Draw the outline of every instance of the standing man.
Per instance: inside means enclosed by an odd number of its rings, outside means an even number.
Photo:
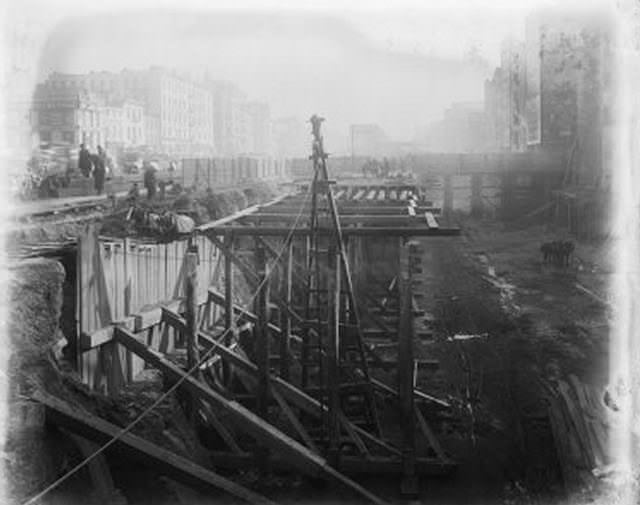
[[[90,175],[92,165],[91,156],[89,152],[86,148],[84,143],[80,144],[80,148],[78,162],[78,167],[81,173],[85,177],[89,177]]]
[[[106,168],[105,163],[103,159],[99,154],[95,154],[97,155],[92,155],[92,159],[94,167],[94,173],[93,171],[95,189],[98,195],[102,194],[104,187],[105,176]]]
[[[153,199],[155,195],[156,191],[156,169],[152,164],[145,160],[144,165],[145,168],[144,173],[144,185],[147,190],[147,196],[149,200]]]

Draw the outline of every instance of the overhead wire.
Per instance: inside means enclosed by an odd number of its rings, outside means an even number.
[[[213,345],[201,358],[196,364],[183,375],[166,391],[161,395],[135,419],[117,433],[108,441],[64,474],[35,495],[26,501],[21,505],[32,505],[61,484],[97,457],[114,444],[121,438],[132,430],[139,422],[156,408],[163,401],[179,387],[186,379],[190,377],[206,362],[210,359],[210,355],[214,353],[217,347]],[[291,239],[305,209],[306,203],[311,192],[308,190],[302,203],[296,219],[290,229],[281,249],[272,264],[276,265],[284,253],[287,248],[287,244]],[[268,268],[264,277],[258,285],[247,304],[250,305],[255,299],[264,285],[269,279],[275,268]],[[227,328],[217,339],[222,339],[227,335],[231,328]],[[237,318],[236,323],[243,317],[241,313]]]

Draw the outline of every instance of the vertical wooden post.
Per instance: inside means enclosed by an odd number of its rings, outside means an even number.
[[[234,291],[234,284],[233,265],[231,257],[234,250],[234,236],[228,233],[225,237],[225,244],[228,246],[230,254],[226,254],[224,259],[225,275],[225,335],[224,342],[226,346],[230,346],[233,341],[235,330],[236,332],[233,307]],[[223,378],[225,383],[228,384],[230,377],[230,369],[227,363],[223,361]]]
[[[483,211],[482,190],[483,174],[479,173],[474,173],[471,177],[471,214],[478,217],[482,217]]]
[[[444,175],[444,190],[443,207],[443,211],[444,215],[448,217],[451,213],[453,209],[453,192],[452,175]]]
[[[503,219],[508,219],[513,216],[514,206],[514,189],[515,182],[513,173],[503,172],[501,175],[501,204],[502,208],[501,211]]]
[[[280,310],[281,326],[280,347],[279,351],[280,359],[280,375],[284,380],[289,381],[290,377],[290,349],[291,327],[291,317],[287,310]],[[291,306],[292,298],[292,287],[293,257],[294,251],[292,237],[286,245],[287,249],[286,263],[283,273],[283,297],[287,306]]]
[[[198,284],[197,273],[198,255],[195,246],[189,248],[186,253],[185,270],[185,285],[186,307],[185,316],[187,328],[187,333],[186,337],[187,343],[187,356],[188,370],[191,370],[200,360],[197,342],[197,296]],[[199,378],[200,373],[196,372],[193,377]]]
[[[254,341],[256,361],[259,371],[257,387],[257,414],[264,419],[268,419],[269,395],[269,380],[270,376],[269,363],[270,343],[268,326],[269,322],[269,292],[268,273],[266,263],[266,253],[264,247],[257,242],[255,251],[256,267],[260,285],[255,304],[255,310],[258,320],[254,328]],[[263,447],[259,447],[256,455],[261,471],[266,472],[268,468],[268,450]]]
[[[328,262],[329,270],[327,277],[327,315],[328,334],[327,359],[327,385],[329,400],[329,419],[328,434],[329,438],[328,461],[333,466],[337,466],[339,462],[339,445],[340,431],[338,419],[340,407],[339,389],[340,385],[340,367],[339,363],[340,349],[340,335],[339,330],[340,314],[341,264],[338,249],[332,246],[329,250]]]
[[[401,263],[398,275],[398,285],[400,297],[400,313],[398,333],[398,387],[402,420],[402,447],[403,477],[401,485],[401,493],[405,495],[416,496],[418,492],[418,481],[416,472],[415,449],[415,433],[413,384],[414,380],[413,330],[411,284],[412,256],[417,256],[417,251],[412,243],[407,246],[401,246]]]

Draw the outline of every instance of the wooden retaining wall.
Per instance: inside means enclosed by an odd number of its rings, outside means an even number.
[[[148,344],[157,350],[170,351],[179,335],[161,323],[161,305],[177,304],[184,295],[183,265],[189,242],[185,239],[163,244],[151,243],[133,239],[113,239],[98,237],[96,227],[90,226],[80,238],[78,246],[78,262],[77,317],[79,341],[78,368],[84,382],[91,388],[105,392],[116,391],[121,384],[132,380],[144,367],[144,362],[116,344],[112,339],[112,323],[119,322],[131,331],[138,333],[146,332]],[[219,251],[205,236],[199,236],[192,239],[199,253],[198,271],[199,285],[198,299],[204,304],[207,298],[207,289],[216,282],[218,271],[222,276],[223,264],[218,269]]]

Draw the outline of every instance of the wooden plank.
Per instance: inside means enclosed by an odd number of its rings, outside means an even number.
[[[230,450],[237,454],[242,453],[242,450],[238,444],[230,430],[225,426],[215,414],[213,410],[209,404],[205,402],[200,402],[200,407],[203,409],[206,421],[211,424],[217,433],[218,433]]]
[[[277,389],[288,401],[308,414],[316,418],[320,418],[324,413],[328,412],[327,406],[323,404],[288,382],[276,376],[271,375],[271,379],[274,389]],[[217,342],[204,332],[199,333],[201,345],[207,348],[215,347],[216,351],[221,357],[248,374],[257,380],[258,371],[256,365],[226,347],[219,342]],[[353,425],[353,430],[373,445],[390,453],[400,455],[400,451],[357,426]],[[350,423],[344,415],[340,414],[340,419],[343,424]]]
[[[253,437],[293,464],[301,471],[309,475],[318,477],[324,475],[335,479],[373,503],[380,504],[384,502],[344,476],[334,470],[325,460],[314,453],[295,440],[289,437],[270,424],[266,422],[235,401],[228,400],[199,381],[186,374],[178,367],[165,358],[159,353],[150,349],[142,343],[131,333],[118,327],[115,333],[117,341],[137,354],[150,364],[160,370],[172,380],[181,381],[184,389],[208,402],[227,416],[238,429]]]
[[[571,396],[569,385],[563,381],[558,381],[558,389],[564,402],[570,420],[574,427],[576,436],[585,459],[584,463],[589,468],[593,468],[595,459],[590,439],[586,431],[585,425],[580,412],[575,402]]]
[[[267,208],[278,203],[289,195],[281,195],[267,203],[255,205],[242,210],[231,215],[196,227],[196,232],[205,232],[211,228],[223,225],[236,220],[243,216],[256,212],[263,208]]]
[[[388,476],[393,474],[398,476],[402,471],[402,462],[400,458],[374,456],[365,459],[358,456],[342,456],[340,469],[347,474],[373,475]],[[253,457],[252,453],[237,454],[216,451],[211,453],[212,463],[217,467],[231,469],[243,469],[252,464]],[[416,471],[421,475],[437,477],[451,474],[457,466],[452,462],[444,463],[434,458],[417,458],[416,463]],[[288,468],[287,462],[274,455],[272,462],[275,468]]]
[[[439,229],[439,225],[435,218],[435,216],[430,212],[426,212],[425,214],[425,218],[428,225],[429,229]]]
[[[263,419],[269,419],[270,387],[270,370],[269,365],[270,343],[270,337],[267,325],[269,321],[269,290],[268,273],[266,263],[266,253],[264,248],[257,244],[254,253],[256,266],[259,282],[259,286],[255,302],[255,310],[258,317],[258,321],[253,330],[255,358],[258,368],[258,379],[256,389],[256,412]],[[269,452],[263,447],[258,446],[256,450],[256,458],[261,471],[267,474]]]
[[[290,381],[291,327],[291,317],[287,311],[280,311],[280,321],[281,331],[279,337],[280,373],[280,377],[286,381]],[[294,257],[293,241],[290,239],[286,245],[286,253],[283,276],[283,297],[286,304],[291,305],[292,301],[293,287]]]
[[[83,458],[91,458],[87,464],[92,484],[92,488],[96,493],[100,502],[105,504],[117,502],[118,498],[122,499],[122,496],[116,488],[114,484],[108,464],[103,454],[94,455],[100,448],[97,444],[83,437],[67,431],[63,430],[73,441],[80,451]]]
[[[224,255],[229,258],[232,263],[245,275],[246,279],[251,281],[256,285],[260,284],[259,277],[253,269],[244,263],[238,255],[224,243],[220,241],[217,237],[210,236],[209,238]],[[290,316],[297,321],[302,320],[302,317],[298,314],[280,298],[279,294],[274,294],[274,300],[280,309],[281,310],[289,312]]]
[[[319,476],[322,472],[326,462],[310,452],[296,441],[291,439],[269,424],[234,401],[230,401],[192,377],[157,352],[150,349],[142,343],[133,335],[125,330],[117,328],[115,334],[118,341],[144,359],[148,363],[157,368],[174,381],[182,380],[182,387],[211,404],[234,422],[234,426],[269,446],[276,451],[291,459],[295,464],[299,465],[301,470],[313,476]]]
[[[184,277],[185,285],[184,290],[186,298],[185,303],[186,340],[187,352],[187,370],[193,370],[200,361],[199,348],[196,335],[198,330],[197,318],[198,306],[196,298],[198,289],[198,278],[197,265],[198,257],[196,252],[192,251],[185,254],[185,272]],[[192,373],[196,380],[200,378],[199,370]]]
[[[337,465],[339,461],[339,440],[340,436],[339,415],[341,411],[339,386],[340,382],[340,313],[341,267],[338,249],[330,248],[328,255],[328,262],[329,272],[326,277],[327,295],[327,334],[328,338],[327,349],[327,376],[326,383],[328,391],[328,404],[329,410],[327,435],[329,439],[328,456],[329,460],[333,465]]]
[[[341,217],[355,215],[389,215],[396,216],[407,215],[407,210],[409,206],[417,213],[422,215],[426,212],[430,212],[435,215],[439,215],[442,210],[438,207],[419,205],[404,205],[396,204],[392,205],[382,204],[382,202],[374,202],[368,206],[363,204],[348,206],[343,205],[343,202],[336,202],[338,205],[338,212]],[[270,208],[266,213],[277,214],[291,214],[296,216],[301,212],[301,206],[287,206],[283,205]],[[328,207],[318,205],[318,211],[328,212]],[[311,209],[310,205],[306,205],[302,210],[303,213],[308,213]]]
[[[418,423],[422,432],[430,446],[434,451],[439,459],[443,461],[450,461],[443,449],[437,438],[431,429],[418,405],[415,408],[415,412]]]
[[[275,390],[271,393],[287,419],[305,445],[314,452],[320,454],[320,450],[315,444],[304,427],[279,391]]]
[[[398,330],[398,351],[397,376],[400,410],[402,421],[402,434],[403,476],[401,486],[401,490],[404,495],[416,495],[418,491],[418,485],[415,466],[416,453],[415,416],[413,372],[414,364],[413,339],[413,321],[411,309],[411,288],[409,275],[405,271],[398,276],[400,292],[400,314]],[[399,244],[401,251],[401,257],[406,256],[408,248]],[[400,264],[399,268],[403,269],[404,265]]]
[[[387,227],[364,226],[360,227],[346,227],[342,228],[342,235],[347,236],[395,237],[426,236],[455,236],[460,235],[460,228],[454,227],[447,227],[431,228],[418,226],[410,227]],[[272,226],[249,226],[232,225],[208,228],[207,233],[209,237],[224,235],[228,233],[232,233],[237,236],[278,236],[282,237],[291,235],[294,236],[303,236],[312,235],[313,231],[308,227],[298,227],[292,230],[286,227]],[[326,228],[321,228],[316,232],[323,236],[332,234],[334,230]]]
[[[371,227],[380,226],[413,226],[420,225],[412,215],[407,214],[405,209],[396,215],[388,214],[358,214],[342,215],[339,217],[341,226],[350,226],[358,224]],[[307,215],[300,218],[298,213],[293,214],[255,214],[244,218],[239,222],[247,224],[258,224],[262,225],[280,223],[287,225],[297,222],[301,225],[310,223],[310,219]],[[319,217],[319,225],[325,227],[331,223],[328,218]]]
[[[274,505],[270,500],[231,481],[193,462],[130,433],[122,433],[122,429],[100,418],[76,408],[71,405],[41,391],[37,390],[32,397],[47,407],[46,417],[48,422],[58,425],[102,444],[110,443],[117,438],[113,445],[118,449],[122,450],[155,468],[169,477],[190,486],[200,488],[222,490],[232,495],[251,503],[263,505]]]

